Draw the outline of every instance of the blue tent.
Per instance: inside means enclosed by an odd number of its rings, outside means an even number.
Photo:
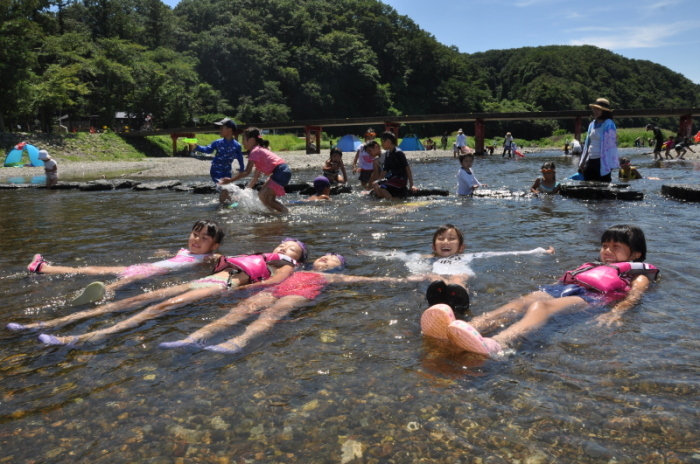
[[[363,143],[354,135],[349,134],[342,137],[341,138],[336,146],[343,152],[356,152]]]
[[[26,152],[29,156],[30,164],[33,166],[44,166],[44,162],[38,158],[39,150],[34,146],[23,142],[15,146],[14,149],[9,152],[4,162],[4,167],[13,167],[17,166],[20,167],[24,165],[22,161],[23,154]]]
[[[401,142],[398,147],[404,151],[425,151],[425,147],[420,140],[416,135],[406,135]]]

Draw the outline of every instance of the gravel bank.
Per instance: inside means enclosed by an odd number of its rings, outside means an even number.
[[[210,159],[203,159],[180,157],[148,158],[142,161],[95,161],[71,162],[63,160],[59,157],[55,157],[58,163],[59,173],[59,180],[73,179],[84,176],[94,178],[104,175],[107,179],[116,177],[141,178],[159,178],[176,179],[182,177],[200,176],[208,178],[211,163]],[[293,171],[297,171],[317,168],[320,175],[322,163],[327,159],[327,153],[309,155],[302,151],[278,152],[281,157],[285,159]],[[0,183],[8,183],[7,178],[16,176],[27,177],[43,175],[44,171],[42,167],[24,167],[20,168],[0,168]],[[426,161],[453,156],[451,151],[434,150],[432,151],[417,151],[405,152],[409,161]],[[351,165],[355,154],[348,153],[343,156],[347,170]],[[530,149],[525,152],[532,152],[537,150]]]

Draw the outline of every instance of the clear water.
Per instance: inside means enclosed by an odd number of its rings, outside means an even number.
[[[98,344],[74,349],[41,346],[34,333],[0,332],[0,446],[3,462],[303,462],[431,463],[436,462],[697,462],[700,458],[700,410],[699,267],[698,204],[678,202],[659,195],[663,183],[698,183],[698,163],[685,162],[656,163],[629,150],[643,175],[664,179],[634,181],[633,188],[646,192],[644,202],[588,202],[558,197],[501,199],[444,197],[409,206],[373,201],[360,194],[337,196],[330,205],[294,205],[289,216],[277,217],[246,209],[220,210],[211,196],[167,192],[3,191],[0,225],[0,302],[3,323],[45,320],[72,312],[64,301],[94,279],[82,276],[28,276],[25,267],[35,252],[65,265],[133,263],[150,261],[159,249],[173,252],[184,245],[191,223],[210,216],[225,224],[228,234],[222,251],[229,254],[271,250],[281,237],[296,236],[308,243],[313,258],[329,251],[344,253],[350,263],[347,273],[370,276],[406,276],[406,264],[364,252],[429,253],[432,233],[442,222],[456,223],[467,235],[467,251],[507,251],[554,245],[557,255],[488,258],[473,262],[472,309],[477,315],[559,277],[563,272],[595,257],[601,231],[615,223],[636,223],[645,229],[649,247],[648,261],[662,270],[660,279],[619,328],[597,327],[592,311],[558,318],[527,340],[503,361],[488,361],[451,350],[420,336],[419,317],[426,305],[423,294],[428,283],[332,285],[313,304],[294,313],[235,357],[200,351],[159,350],[158,342],[179,339],[219,316],[237,301],[235,295],[204,300]],[[512,161],[496,156],[475,160],[476,177],[492,186],[528,190],[544,161],[556,162],[560,179],[574,172],[573,159],[548,151]],[[457,161],[449,159],[412,164],[417,185],[454,189]],[[76,334],[113,324],[126,316],[113,314],[73,324],[51,333]],[[118,291],[120,298],[198,275],[194,273],[158,279]],[[292,181],[313,179],[315,172],[296,173]],[[242,325],[221,336],[227,339],[242,330]]]

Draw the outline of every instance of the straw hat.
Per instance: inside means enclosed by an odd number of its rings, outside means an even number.
[[[464,131],[460,128],[458,131],[458,134],[462,134],[463,132]]]
[[[589,104],[589,107],[594,108],[598,108],[604,111],[608,111],[611,112],[614,110],[610,108],[610,104],[608,100],[604,98],[599,98],[594,102],[596,103]]]

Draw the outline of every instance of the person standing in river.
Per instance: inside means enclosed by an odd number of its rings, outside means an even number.
[[[589,124],[587,136],[583,149],[583,154],[579,163],[579,171],[586,181],[594,181],[611,182],[611,171],[619,167],[616,126],[612,120],[612,110],[608,100],[604,98],[598,98],[595,102],[589,105],[593,111],[594,120]]]
[[[660,128],[649,123],[646,127],[646,131],[652,130],[654,135],[654,140],[655,144],[654,149],[654,160],[658,159],[661,160],[663,159],[661,153],[662,147],[664,143],[664,136]]]

